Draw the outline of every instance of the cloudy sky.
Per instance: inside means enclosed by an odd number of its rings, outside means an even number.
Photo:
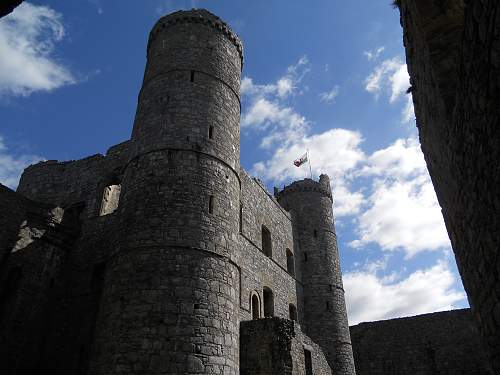
[[[309,148],[313,177],[325,172],[331,176],[334,204],[350,323],[411,315],[468,306],[441,214],[418,142],[405,60],[398,12],[390,6],[390,0],[314,0],[195,0],[92,0],[56,1],[27,1],[8,17],[0,19],[0,182],[15,189],[22,168],[40,159],[71,160],[106,151],[108,147],[129,138],[144,67],[148,31],[160,15],[179,9],[205,7],[227,21],[243,40],[245,48],[245,63],[241,90],[243,98],[241,148],[241,165],[272,188],[309,176],[309,167],[295,168],[292,162]]]

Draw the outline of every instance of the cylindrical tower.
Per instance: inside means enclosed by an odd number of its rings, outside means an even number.
[[[146,69],[139,99],[132,137],[131,156],[122,176],[120,204],[116,213],[123,229],[114,254],[106,265],[105,280],[91,368],[91,374],[135,373],[154,374],[237,374],[239,370],[238,324],[239,302],[239,270],[231,261],[231,253],[237,240],[239,207],[239,129],[240,107],[239,90],[243,56],[241,42],[226,24],[206,10],[177,11],[160,19],[151,31],[148,45]]]
[[[293,183],[278,194],[278,202],[291,213],[298,246],[301,253],[297,263],[302,270],[304,321],[301,323],[305,332],[322,348],[335,375],[354,375],[355,371],[345,301],[336,235],[333,222],[332,196],[329,177],[321,174],[319,182],[307,179]]]

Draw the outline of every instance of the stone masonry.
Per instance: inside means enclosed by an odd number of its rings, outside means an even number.
[[[465,309],[428,314],[412,317],[365,323],[350,327],[357,375],[437,375],[492,375],[485,351],[481,350],[480,336],[471,313],[469,309]]]
[[[160,19],[150,33],[144,79],[139,98],[131,139],[109,149],[105,156],[97,155],[70,162],[46,161],[26,168],[16,192],[0,186],[0,373],[9,375],[40,374],[164,374],[316,374],[355,375],[332,211],[332,198],[328,176],[322,175],[319,182],[308,179],[296,182],[271,196],[259,180],[253,179],[240,167],[240,82],[243,60],[243,44],[224,22],[206,10],[178,11]],[[270,358],[284,358],[281,371],[269,369]]]
[[[464,286],[476,321],[479,325],[484,344],[489,351],[492,365],[496,373],[500,373],[500,251],[500,171],[499,167],[500,151],[500,2],[496,0],[398,0],[404,34],[404,42],[421,145],[443,214]]]

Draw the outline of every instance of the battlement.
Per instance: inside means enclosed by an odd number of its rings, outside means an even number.
[[[314,192],[322,194],[332,199],[332,195],[329,178],[326,174],[322,174],[319,181],[315,181],[311,179],[307,178],[303,179],[304,180],[295,181],[291,184],[284,187],[281,191],[275,188],[275,198],[280,199],[286,195],[295,193],[300,192]]]
[[[241,61],[241,65],[243,68],[243,61],[244,57],[243,52],[243,45],[237,34],[233,32],[229,26],[223,21],[221,19],[205,9],[191,9],[193,10],[185,11],[181,10],[164,16],[156,23],[150,33],[148,43],[148,50],[149,52],[150,45],[160,32],[172,26],[180,24],[192,24],[197,23],[206,25],[221,32],[234,44],[238,51]]]

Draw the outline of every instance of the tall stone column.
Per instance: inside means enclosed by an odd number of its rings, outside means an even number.
[[[301,256],[298,262],[302,270],[304,318],[302,324],[305,332],[313,341],[320,345],[325,354],[333,373],[337,375],[355,375],[355,369],[346,310],[344,293],[336,235],[333,222],[332,199],[329,177],[321,174],[319,182],[307,179],[293,183],[278,194],[278,201],[287,210],[291,212],[294,229],[294,233],[298,236],[298,244]]]
[[[238,235],[239,195],[239,129],[240,107],[239,89],[242,64],[242,44],[223,21],[205,10],[175,12],[160,19],[151,32],[148,45],[147,64],[139,99],[132,137],[132,154],[124,172],[118,212],[123,230],[114,255],[107,265],[94,354],[91,366],[91,374],[237,374],[239,370],[239,270],[230,260]]]

